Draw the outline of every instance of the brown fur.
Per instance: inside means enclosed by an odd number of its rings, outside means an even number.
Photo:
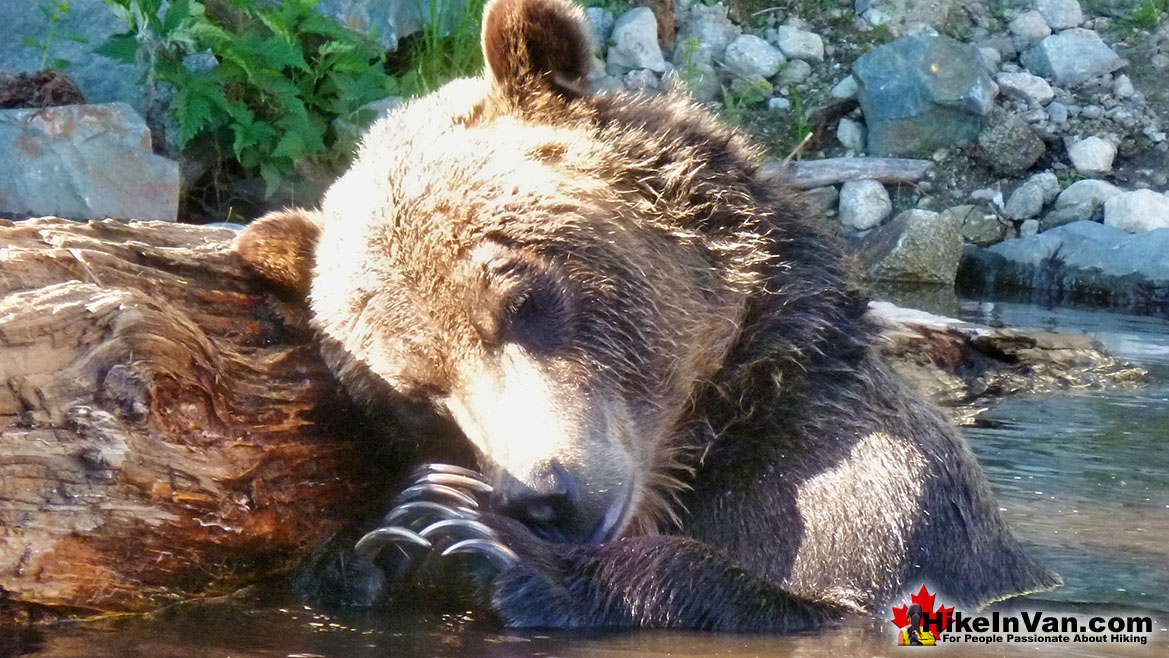
[[[264,279],[303,297],[308,294],[312,266],[320,228],[310,212],[294,208],[270,213],[252,223],[247,230],[239,235],[232,248]]]
[[[397,110],[369,130],[352,169],[330,189],[319,215],[279,229],[295,237],[319,230],[309,298],[325,357],[337,375],[367,407],[382,408],[392,396],[416,400],[456,425],[497,487],[495,527],[525,559],[493,583],[490,606],[511,625],[626,625],[788,630],[822,623],[842,607],[876,609],[925,580],[955,600],[975,604],[1051,585],[1057,580],[1026,557],[1003,523],[972,454],[935,410],[903,389],[874,355],[875,334],[842,252],[790,190],[756,180],[761,151],[683,95],[582,94],[575,89],[589,61],[581,10],[560,0],[497,0],[487,7],[483,39],[490,72],[484,78],[456,81]],[[571,510],[548,525],[521,518],[535,534],[510,529],[504,495],[513,489],[551,497],[567,476],[578,491]],[[308,265],[289,266],[283,259],[295,249],[243,249],[263,274],[303,276]],[[272,221],[248,229],[272,239]]]

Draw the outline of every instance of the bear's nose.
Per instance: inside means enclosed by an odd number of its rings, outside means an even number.
[[[493,506],[496,511],[524,523],[539,536],[550,541],[572,541],[581,539],[580,516],[580,487],[574,476],[558,461],[553,460],[546,465],[534,470],[520,479],[509,473],[504,473],[495,487]]]

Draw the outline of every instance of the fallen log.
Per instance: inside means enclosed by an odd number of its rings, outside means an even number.
[[[0,222],[0,598],[83,612],[142,611],[187,598],[219,595],[256,581],[260,575],[284,569],[346,522],[355,501],[367,496],[378,481],[364,466],[360,443],[351,436],[347,403],[313,349],[302,311],[269,295],[250,280],[230,247],[231,230],[162,223],[73,222],[56,219]]]
[[[349,403],[316,354],[303,307],[280,298],[251,278],[230,247],[233,230],[156,222],[130,224],[38,219],[19,222],[0,220],[0,622],[35,609],[58,614],[147,611],[177,601],[221,595],[289,569],[349,521],[379,507],[381,495],[391,489],[401,455],[371,460],[377,433]],[[875,312],[886,328],[885,353],[930,395],[959,405],[1036,381],[1034,363],[1048,362],[1046,383],[1060,386],[1123,380],[1134,371],[1102,354],[1089,339],[1060,339],[986,328],[877,305]]]
[[[764,180],[781,179],[788,184],[800,189],[811,189],[855,180],[872,179],[885,184],[916,183],[926,179],[933,168],[933,163],[927,160],[899,158],[841,157],[816,160],[793,161],[786,164],[779,161],[766,162],[759,170],[758,177]]]

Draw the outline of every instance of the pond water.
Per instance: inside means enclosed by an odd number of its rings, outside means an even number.
[[[1169,655],[1169,547],[1169,320],[1092,310],[948,299],[935,302],[918,299],[915,306],[988,324],[1090,333],[1116,354],[1150,371],[1149,385],[1134,389],[1071,392],[1013,397],[997,404],[965,432],[983,465],[1011,526],[1040,559],[1064,576],[1065,586],[1019,604],[1027,609],[1094,614],[1148,615],[1154,619],[1154,640],[1148,645],[948,645],[944,654],[977,656],[1016,653],[1052,656]],[[115,619],[35,633],[17,644],[19,653],[50,658],[337,657],[467,657],[574,656],[598,658],[674,656],[865,656],[898,654],[891,623],[860,618],[841,628],[813,634],[783,637],[666,632],[568,633],[504,633],[468,618],[421,619],[412,614],[359,611],[325,614],[297,606],[246,606],[224,605],[143,618]]]

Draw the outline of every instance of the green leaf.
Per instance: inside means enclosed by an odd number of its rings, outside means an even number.
[[[22,35],[20,38],[21,43],[27,47],[40,50],[42,47],[41,43],[36,39],[29,35]]]
[[[90,42],[84,35],[70,30],[61,29],[56,32],[56,35],[71,41],[82,44],[86,44]]]
[[[260,163],[259,168],[260,174],[265,183],[265,198],[270,198],[279,188],[283,180],[284,176],[282,168],[273,162],[266,161]]]
[[[292,160],[296,160],[303,156],[307,151],[303,134],[293,131],[284,134],[277,143],[270,155],[272,157],[285,157]]]
[[[302,34],[308,33],[323,36],[342,41],[352,41],[356,33],[342,24],[316,11],[312,11],[304,16],[298,26],[298,31]]]
[[[240,44],[257,63],[272,69],[293,68],[303,70],[308,70],[308,66],[304,59],[301,49],[296,45],[277,38],[270,38],[254,33],[250,33],[240,40]]]
[[[181,90],[175,97],[173,107],[179,126],[179,147],[185,147],[187,143],[210,123],[213,111],[212,101],[206,96],[197,92],[192,93],[188,90]]]
[[[111,35],[104,43],[94,49],[94,53],[125,63],[134,63],[140,45],[134,35],[127,33]]]
[[[72,66],[72,62],[70,60],[59,58],[57,58],[50,61],[51,68],[59,70],[66,70]]]
[[[169,35],[179,28],[183,22],[190,19],[192,14],[192,10],[190,0],[172,0],[169,5],[165,13],[161,23],[161,29],[163,34]]]

